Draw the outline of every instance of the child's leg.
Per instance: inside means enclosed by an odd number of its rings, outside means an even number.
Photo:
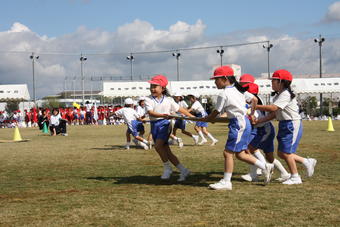
[[[233,159],[234,153],[230,151],[226,150],[225,149],[223,153],[224,155],[224,173],[223,180],[222,178],[219,182],[212,184],[209,185],[209,188],[216,190],[232,190],[232,186],[231,179],[234,166],[234,161]]]
[[[297,168],[295,160],[295,156],[294,154],[290,154],[279,151],[278,152],[278,156],[286,161],[287,164],[291,174],[293,175],[294,174],[298,174]]]
[[[207,127],[202,127],[202,130],[204,134],[210,138],[213,142],[211,145],[215,145],[218,141],[217,139],[212,136],[213,135],[209,133],[207,129]]]

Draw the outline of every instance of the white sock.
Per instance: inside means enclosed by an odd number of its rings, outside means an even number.
[[[175,136],[174,137],[173,135],[173,139],[176,140],[179,138]]]
[[[230,182],[231,181],[232,173],[224,172],[224,176],[223,179],[228,182]]]
[[[273,163],[275,168],[277,168],[280,172],[283,177],[283,175],[287,175],[289,174],[279,160],[276,159],[275,158]]]
[[[309,163],[308,159],[304,158],[303,159],[303,165],[306,167],[308,167]]]
[[[217,140],[209,133],[206,135],[213,141]]]
[[[130,143],[132,142],[128,142],[127,141],[126,146],[130,146]]]
[[[199,136],[203,139],[201,140],[206,140],[206,139],[203,134],[202,131],[199,131],[198,135],[199,133]]]
[[[263,170],[265,170],[266,166],[265,168],[265,163],[260,161],[261,160],[256,160],[256,163],[255,161],[254,165]]]
[[[186,170],[186,168],[180,163],[175,167],[181,171],[181,172]]]
[[[145,139],[144,138],[142,142],[148,145],[149,143],[150,142]]]
[[[298,178],[299,176],[299,174],[297,173],[295,174],[291,174],[291,177],[294,178]]]
[[[170,161],[167,161],[163,163],[165,169],[170,169],[171,171],[172,167],[171,169],[171,165]]]
[[[193,133],[191,137],[194,138],[198,136],[199,135],[193,135]]]
[[[259,160],[264,163],[266,163],[266,160],[262,153],[260,151],[256,151],[256,153],[255,151],[253,155]]]

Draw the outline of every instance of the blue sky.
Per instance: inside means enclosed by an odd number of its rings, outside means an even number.
[[[88,56],[84,66],[85,77],[108,75],[118,78],[130,79],[130,64],[125,57],[130,53],[169,50],[194,47],[220,46],[238,43],[261,42],[268,40],[274,45],[270,53],[270,71],[284,67],[295,75],[319,74],[319,47],[313,40],[321,33],[326,39],[323,45],[323,73],[340,73],[340,1],[320,0],[239,0],[232,1],[222,0],[99,0],[0,0],[0,84],[23,83],[28,85],[32,94],[32,63],[29,57],[33,51],[40,56],[35,65],[37,96],[41,97],[50,94],[54,94],[70,87],[71,82],[65,83],[65,78],[77,78],[76,89],[80,89],[80,65],[79,58],[81,53]],[[181,51],[180,64],[180,80],[205,80],[220,63],[220,57],[214,48],[194,51]],[[249,73],[258,78],[267,72],[267,52],[260,44],[237,47],[226,47],[223,57],[223,64],[236,64],[242,66],[242,73]],[[133,63],[134,81],[159,73],[165,74],[171,80],[176,79],[176,60],[168,51],[157,54],[142,54],[135,56]],[[89,83],[85,83],[86,89],[89,89]]]
[[[333,34],[339,25],[330,24],[326,26],[320,23],[331,3],[336,2],[329,0],[287,0],[283,1],[265,0],[240,0],[236,1],[220,0],[173,0],[169,1],[151,0],[38,0],[1,0],[0,30],[8,30],[15,21],[26,25],[32,30],[41,35],[54,36],[60,36],[74,32],[80,26],[84,26],[90,29],[100,29],[108,31],[114,31],[120,26],[138,19],[148,21],[157,29],[166,29],[178,21],[183,21],[192,25],[200,18],[207,26],[205,35],[217,35],[234,31],[267,28],[279,29],[290,34],[297,34],[302,31],[306,36],[320,33]]]

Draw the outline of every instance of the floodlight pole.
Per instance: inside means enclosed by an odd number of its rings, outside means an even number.
[[[220,64],[222,67],[223,63],[223,57],[224,51],[222,46],[221,45],[220,49],[216,50],[216,51],[220,56]]]
[[[270,50],[273,46],[273,44],[270,44],[270,41],[267,41],[267,46],[263,45],[263,49],[264,47],[267,51],[267,65],[268,79],[270,78]]]
[[[36,95],[35,80],[35,60],[39,59],[39,56],[36,56],[33,51],[31,55],[30,54],[30,58],[32,61],[32,73],[33,79],[32,77],[33,81],[33,98],[34,106],[36,106]]]
[[[133,80],[133,63],[134,57],[131,52],[130,55],[125,58],[130,61],[130,78],[132,82]]]
[[[318,43],[319,47],[319,77],[322,78],[322,44],[325,40],[325,38],[320,35],[322,34],[320,34],[318,39],[314,39],[314,42],[317,43]],[[320,115],[322,115],[323,104],[322,101],[323,103],[322,99],[323,101],[322,93],[320,93]]]
[[[87,57],[83,56],[82,52],[80,58],[81,66],[81,70],[82,86],[82,104],[84,107],[85,103],[85,96],[84,92],[85,86],[85,80],[83,70],[83,64],[84,64],[83,62],[87,60]]]
[[[175,57],[176,57],[176,61],[177,65],[176,63],[177,69],[177,81],[181,80],[180,79],[179,64],[179,59],[181,55],[181,53],[179,53],[178,51],[171,54]]]

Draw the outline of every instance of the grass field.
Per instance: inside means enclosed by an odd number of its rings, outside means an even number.
[[[233,191],[212,191],[207,188],[208,184],[218,181],[223,176],[223,160],[222,153],[227,133],[225,124],[216,124],[209,127],[211,133],[217,136],[220,142],[214,147],[206,146],[194,146],[190,138],[182,136],[186,145],[181,149],[171,146],[184,165],[190,168],[192,174],[185,183],[177,183],[178,172],[174,173],[170,181],[161,181],[162,165],[154,150],[148,151],[133,148],[129,150],[123,150],[125,126],[69,126],[69,137],[50,137],[35,129],[20,129],[22,137],[31,141],[24,143],[0,143],[0,226],[87,226],[91,225],[108,226],[280,226],[340,226],[340,121],[332,121],[336,132],[327,132],[327,121],[304,122],[304,134],[298,150],[299,155],[316,158],[318,162],[315,174],[312,178],[306,178],[304,168],[299,165],[299,170],[304,182],[302,185],[288,186],[273,182],[266,186],[261,183],[253,183],[243,182],[239,176],[247,172],[249,166],[237,160],[232,180],[233,184]],[[14,129],[0,129],[0,139],[12,139]],[[192,131],[192,126],[187,127]]]

